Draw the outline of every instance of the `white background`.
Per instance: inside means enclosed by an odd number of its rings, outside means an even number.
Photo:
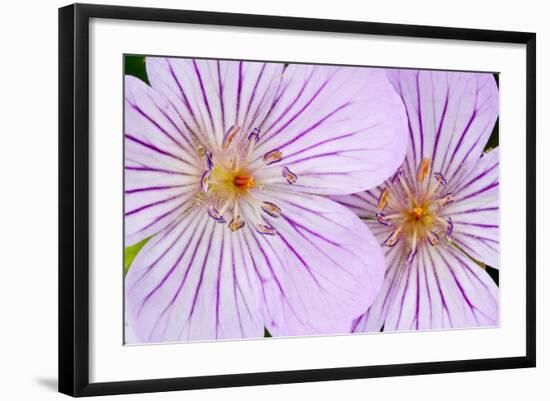
[[[1,352],[0,357],[1,380],[0,395],[5,399],[53,399],[64,397],[55,393],[57,317],[57,185],[57,7],[66,4],[58,1],[27,1],[4,9],[1,28],[2,61],[0,65],[2,111],[0,173],[2,184],[0,203],[2,213],[0,223],[3,278],[0,282],[0,312],[3,318],[0,333]],[[299,398],[332,399],[343,395],[374,399],[421,398],[425,400],[504,399],[530,398],[535,400],[548,398],[550,369],[545,336],[550,304],[549,297],[543,293],[550,275],[544,268],[544,258],[549,251],[544,242],[542,226],[550,222],[542,206],[550,200],[548,189],[543,187],[542,177],[550,172],[550,161],[544,160],[542,151],[550,145],[542,133],[547,130],[549,121],[542,111],[550,98],[550,81],[546,74],[550,32],[547,22],[548,11],[543,9],[542,2],[529,1],[513,2],[513,6],[500,1],[460,1],[453,4],[435,1],[398,1],[373,3],[342,0],[325,4],[318,2],[310,9],[305,2],[278,0],[274,2],[189,0],[185,2],[167,1],[151,1],[115,2],[121,4],[159,6],[182,8],[391,22],[534,31],[538,33],[538,186],[538,235],[539,239],[538,300],[539,367],[535,369],[323,383],[200,391],[182,394],[178,393],[127,396],[126,399],[180,399],[205,400],[223,398],[259,399]]]

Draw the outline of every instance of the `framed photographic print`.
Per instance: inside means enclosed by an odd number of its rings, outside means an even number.
[[[528,33],[207,12],[77,4],[59,9],[59,191],[59,390],[65,394],[83,396],[529,367],[535,366],[535,33]]]

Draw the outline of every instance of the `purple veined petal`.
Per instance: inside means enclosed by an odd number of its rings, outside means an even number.
[[[497,148],[485,154],[479,160],[475,167],[461,181],[456,183],[454,190],[455,201],[445,208],[445,216],[452,218],[453,226],[452,239],[466,252],[474,258],[493,267],[498,269],[500,265],[499,254],[499,149]]]
[[[277,218],[266,217],[266,221],[277,230],[277,236],[258,235],[250,224],[243,230],[246,246],[254,257],[264,296],[265,324],[270,333],[279,336],[349,332],[353,319],[365,311],[373,300],[382,284],[384,268],[384,259],[381,247],[365,225],[350,211],[335,202],[317,196],[263,191],[264,200],[276,203],[281,208],[281,216]]]
[[[260,285],[251,267],[252,262],[242,243],[241,233],[229,233],[226,227],[213,221],[203,209],[197,209],[184,216],[173,228],[159,233],[148,242],[136,257],[125,279],[127,321],[132,327],[139,343],[262,337],[264,328],[261,301]]]
[[[407,157],[408,168],[414,172],[424,157],[432,160],[432,171],[441,173],[450,184],[455,177],[466,174],[480,156],[494,127],[499,108],[498,89],[494,77],[489,73],[465,73],[438,71],[399,70],[387,70],[390,80],[404,102],[409,123],[407,131],[411,141]]]
[[[195,148],[185,128],[181,123],[176,110],[170,103],[167,97],[151,88],[142,81],[132,76],[126,76],[124,89],[125,103],[124,124],[125,142],[128,143],[126,157],[137,162],[149,161],[148,165],[179,170],[194,170],[199,162]]]
[[[402,102],[386,78],[384,70],[377,69],[322,66],[291,65],[284,71],[279,100],[261,126],[262,134],[255,155],[259,159],[267,152],[273,149],[280,149],[285,158],[275,168],[286,166],[300,178],[295,185],[296,189],[312,193],[325,194],[343,194],[357,192],[374,187],[393,174],[403,161],[408,141],[406,119]]]
[[[388,258],[388,267],[383,288],[378,297],[367,313],[355,322],[354,331],[379,331],[383,324],[384,331],[482,327],[497,326],[499,321],[499,300],[498,287],[484,270],[455,248],[448,246],[425,247],[420,248],[416,257],[410,265],[403,263],[404,252],[392,259]]]
[[[182,118],[190,129],[206,143],[220,143],[225,132],[231,125],[238,125],[246,133],[258,127],[257,123],[263,120],[273,104],[280,83],[283,65],[276,63],[267,63],[209,60],[148,57],[146,61],[148,76],[153,88],[167,94],[173,103],[179,106]]]

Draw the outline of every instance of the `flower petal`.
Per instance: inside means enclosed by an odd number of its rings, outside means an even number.
[[[190,146],[180,127],[175,122],[177,118],[169,107],[162,96],[156,93],[144,83],[136,78],[127,75],[125,82],[125,229],[126,246],[135,243],[159,231],[166,226],[173,216],[182,211],[193,194],[193,187],[197,187],[198,173],[196,156],[191,153]]]
[[[390,80],[403,100],[409,122],[408,130],[411,142],[407,156],[408,168],[414,173],[424,157],[433,160],[432,171],[442,173],[449,183],[456,177],[467,173],[473,166],[481,154],[493,129],[498,113],[499,104],[497,83],[491,73],[467,73],[436,71],[402,70],[387,70]]]
[[[464,251],[477,260],[499,269],[499,149],[496,148],[482,156],[473,170],[455,184],[451,190],[454,194],[456,200],[445,209],[445,217],[451,217],[454,225],[453,234],[453,239]]]
[[[181,117],[189,131],[204,145],[220,144],[227,129],[237,124],[245,134],[259,126],[271,108],[277,89],[280,84],[284,64],[276,63],[268,63],[189,59],[148,57],[146,63],[148,77],[153,88],[167,95],[173,105],[179,110]]]
[[[439,245],[434,247],[421,247],[411,264],[407,264],[404,248],[390,250],[388,254],[388,266],[383,287],[377,299],[366,314],[362,316],[355,322],[354,331],[388,331],[478,327],[499,325],[499,301],[498,287],[484,270],[461,252],[452,247]]]
[[[263,236],[249,229],[245,231],[245,240],[247,247],[253,255],[263,288],[267,329],[276,336],[350,332],[352,320],[365,311],[374,299],[382,283],[384,268],[384,259],[381,247],[365,225],[352,213],[337,203],[317,196],[264,191],[265,200],[273,202],[282,210],[279,218],[266,217],[266,221],[277,230],[277,235]]]
[[[264,330],[259,281],[252,272],[250,256],[242,246],[242,233],[230,233],[225,226],[214,222],[203,209],[197,208],[189,212],[177,222],[151,239],[139,253],[130,268],[125,280],[127,320],[140,342],[171,342],[175,341],[262,337]]]
[[[297,65],[290,65],[285,70],[281,87],[271,111],[261,126],[262,132],[256,155],[258,159],[271,150],[278,149],[283,153],[283,160],[268,167],[277,171],[284,165],[299,177],[294,187],[311,193],[326,194],[342,194],[356,192],[374,187],[391,175],[404,159],[407,142],[405,113],[401,101],[386,78],[384,70],[368,68]]]

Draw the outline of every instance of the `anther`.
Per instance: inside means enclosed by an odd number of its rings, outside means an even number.
[[[209,216],[219,223],[224,223],[226,222],[223,216],[217,211],[215,207],[211,205],[207,208],[207,212]]]
[[[278,232],[274,228],[268,225],[264,224],[257,224],[256,227],[256,229],[259,233],[267,235],[274,235]]]
[[[212,170],[213,166],[212,156],[212,152],[210,151],[205,151],[205,155],[206,165],[208,170]]]
[[[440,207],[452,203],[454,200],[454,196],[450,193],[447,194],[442,197],[443,198],[438,199],[438,203]]]
[[[228,149],[237,134],[240,130],[240,126],[232,125],[226,132],[223,138],[222,143],[222,147],[224,150]]]
[[[381,193],[378,199],[377,208],[378,211],[383,211],[386,206],[389,200],[390,194],[389,188],[386,187]]]
[[[228,226],[231,231],[234,232],[244,227],[245,223],[246,222],[239,217],[241,216],[237,216],[237,217],[232,219]]]
[[[399,240],[402,229],[402,228],[400,225],[383,243],[384,246],[391,247],[395,246],[398,241]]]
[[[450,238],[451,235],[454,227],[454,225],[451,218],[449,217],[447,220],[447,227],[446,234],[447,238]]]
[[[281,209],[276,205],[272,203],[268,202],[263,202],[261,205],[261,209],[267,214],[272,217],[276,218],[280,217],[281,213]]]
[[[432,246],[434,246],[439,242],[439,238],[437,234],[431,231],[427,231],[427,236],[428,240]]]
[[[257,142],[259,139],[260,129],[258,128],[254,128],[249,134],[247,139],[250,141]]]
[[[289,184],[294,184],[297,180],[298,179],[297,175],[290,171],[291,170],[287,168],[289,167],[284,167],[282,170],[282,176],[286,179]]]
[[[211,175],[211,171],[205,171],[202,176],[200,182],[201,189],[203,192],[207,192],[208,191],[210,175]]]
[[[441,185],[444,187],[447,186],[447,182],[445,178],[441,173],[437,172],[436,171],[433,175],[434,177],[439,183]]]
[[[282,152],[276,149],[266,153],[263,157],[263,161],[268,165],[278,162],[282,160],[283,156]]]
[[[417,180],[421,183],[423,182],[425,178],[429,175],[430,172],[431,160],[427,158],[423,158],[417,172]]]
[[[391,226],[391,222],[387,220],[385,215],[381,212],[377,212],[376,214],[376,218],[379,223],[384,225],[387,226]]]

